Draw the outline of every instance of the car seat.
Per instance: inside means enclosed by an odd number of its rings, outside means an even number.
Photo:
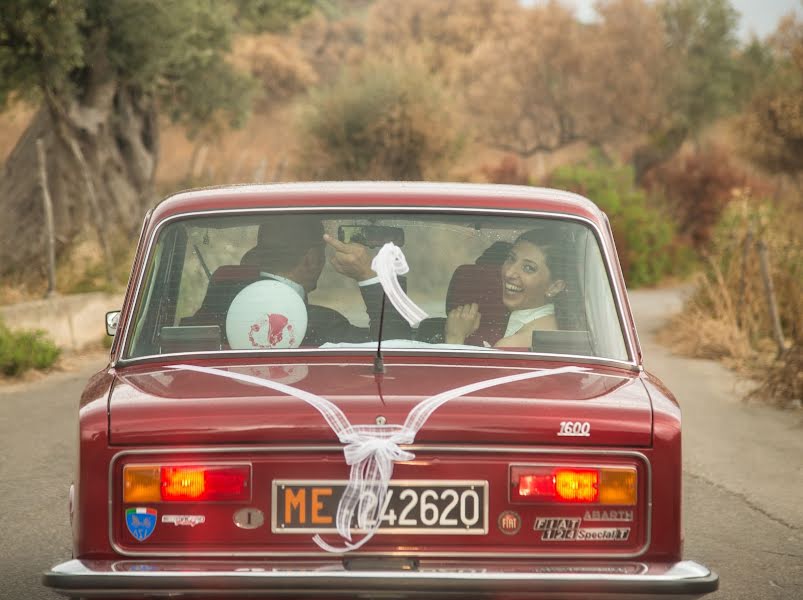
[[[249,265],[224,265],[217,268],[210,278],[205,296],[199,308],[194,315],[181,319],[180,325],[219,325],[223,344],[228,347],[228,342],[225,332],[226,316],[230,305],[236,295],[248,285],[260,279],[260,267]]]
[[[502,285],[501,268],[499,264],[487,263],[483,262],[479,264],[467,264],[459,266],[455,271],[450,282],[446,298],[446,310],[447,314],[456,307],[467,304],[478,303],[481,320],[479,328],[465,340],[466,344],[479,346],[492,345],[502,338],[507,324],[509,314],[502,301]]]

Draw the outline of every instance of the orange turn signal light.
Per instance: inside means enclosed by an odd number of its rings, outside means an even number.
[[[123,474],[123,500],[127,503],[152,503],[161,501],[160,484],[160,468],[157,466],[133,466],[129,465],[124,467]]]

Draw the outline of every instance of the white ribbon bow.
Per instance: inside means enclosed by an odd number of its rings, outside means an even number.
[[[397,276],[409,273],[409,267],[403,252],[393,242],[387,242],[372,260],[371,267],[377,274],[385,294],[399,313],[406,319],[411,326],[415,327],[428,316],[426,312],[414,303],[404,291],[398,281]]]
[[[417,433],[436,409],[452,399],[495,386],[563,373],[588,371],[586,367],[565,367],[526,372],[481,381],[442,392],[419,403],[409,413],[403,425],[352,425],[338,406],[325,398],[298,388],[259,377],[213,368],[190,365],[175,365],[168,368],[194,371],[236,380],[264,387],[290,395],[306,402],[318,410],[342,443],[346,462],[351,468],[348,484],[339,502],[335,520],[337,531],[345,541],[344,546],[339,548],[330,545],[317,534],[312,540],[327,552],[342,553],[358,549],[370,540],[378,530],[383,516],[384,504],[395,463],[413,460],[416,455],[400,448],[399,444],[413,444]],[[365,532],[364,538],[352,544],[351,525],[356,513],[357,527]]]

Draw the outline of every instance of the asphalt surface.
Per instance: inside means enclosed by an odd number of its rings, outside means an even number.
[[[790,599],[803,597],[803,417],[801,411],[789,412],[743,402],[739,396],[742,387],[730,372],[713,362],[675,357],[653,340],[651,333],[680,303],[679,292],[671,289],[631,293],[648,369],[664,380],[680,401],[684,419],[684,485],[685,557],[701,562],[721,575],[720,591],[708,597],[714,600]],[[40,586],[41,572],[70,557],[70,532],[68,520],[68,488],[73,476],[77,435],[77,402],[87,377],[103,364],[99,354],[70,373],[58,373],[34,382],[1,386],[0,391],[0,599],[54,599],[59,596]]]

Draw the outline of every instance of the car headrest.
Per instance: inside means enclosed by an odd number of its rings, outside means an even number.
[[[499,265],[489,264],[467,264],[457,267],[451,279],[446,298],[446,313],[458,306],[466,304],[477,303],[482,307],[492,307],[495,313],[499,305],[504,310],[501,299],[502,287],[501,269]]]
[[[503,337],[508,318],[508,312],[502,301],[502,280],[500,264],[468,264],[459,266],[454,272],[447,292],[446,303],[446,310],[447,314],[456,307],[467,304],[477,303],[482,317],[479,329],[465,339],[465,343],[471,345],[492,345]]]
[[[257,266],[247,265],[222,265],[215,270],[210,279],[210,285],[219,284],[226,282],[252,281],[259,278],[260,270]]]

